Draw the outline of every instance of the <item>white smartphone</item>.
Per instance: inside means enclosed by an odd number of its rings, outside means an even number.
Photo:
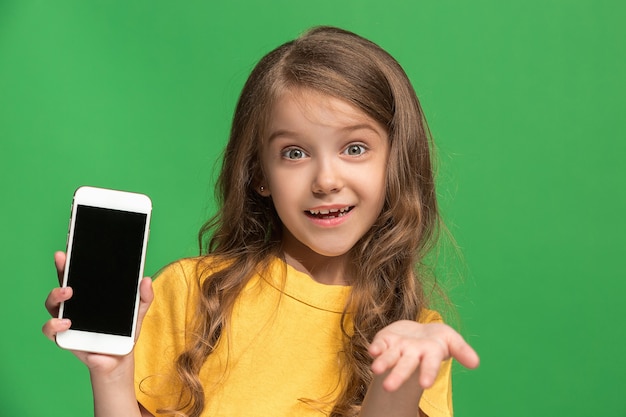
[[[152,206],[151,201],[147,195],[92,187],[80,187],[74,193],[67,244],[67,255],[62,286],[72,286],[73,297],[60,305],[59,318],[69,318],[72,324],[69,330],[57,334],[56,341],[61,348],[116,355],[128,354],[134,345],[139,297],[139,284],[143,275]]]

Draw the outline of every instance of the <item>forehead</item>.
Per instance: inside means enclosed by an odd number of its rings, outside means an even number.
[[[276,99],[272,107],[269,122],[270,135],[277,130],[288,129],[294,129],[305,124],[312,124],[323,127],[339,129],[351,126],[361,125],[385,132],[384,128],[360,109],[347,101],[333,96],[308,89],[289,89],[281,93]]]

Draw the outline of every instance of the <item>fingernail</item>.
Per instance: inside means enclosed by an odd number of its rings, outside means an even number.
[[[61,319],[61,325],[64,327],[69,327],[71,323],[72,322],[68,319]]]

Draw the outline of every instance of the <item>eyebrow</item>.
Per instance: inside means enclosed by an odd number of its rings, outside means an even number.
[[[344,132],[351,132],[359,130],[370,130],[380,136],[380,133],[372,124],[368,123],[361,123],[359,124],[346,126],[339,129],[339,131]],[[291,131],[287,129],[280,129],[269,135],[268,142],[270,142],[276,138],[282,136],[298,136],[297,132]]]
[[[282,136],[297,136],[296,133],[288,130],[282,129],[281,129],[274,132],[269,136],[268,141],[269,142],[273,141],[276,138]]]

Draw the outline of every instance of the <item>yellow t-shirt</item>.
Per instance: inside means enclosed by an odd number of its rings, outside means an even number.
[[[206,405],[202,416],[213,417],[322,416],[328,414],[340,390],[339,369],[339,353],[342,349],[341,315],[351,287],[323,285],[276,258],[264,276],[256,275],[248,283],[235,304],[229,332],[223,334],[215,350],[207,359],[200,372],[206,398]],[[198,262],[207,262],[206,257],[179,261],[169,266],[154,282],[155,299],[144,321],[135,350],[135,382],[138,401],[155,416],[158,409],[176,406],[180,387],[174,368],[175,359],[191,338],[189,324],[196,313],[199,290],[196,274]],[[430,417],[452,417],[450,361],[445,361],[433,388],[424,391],[419,407]],[[429,311],[419,320],[424,323],[442,320],[436,312]]]

